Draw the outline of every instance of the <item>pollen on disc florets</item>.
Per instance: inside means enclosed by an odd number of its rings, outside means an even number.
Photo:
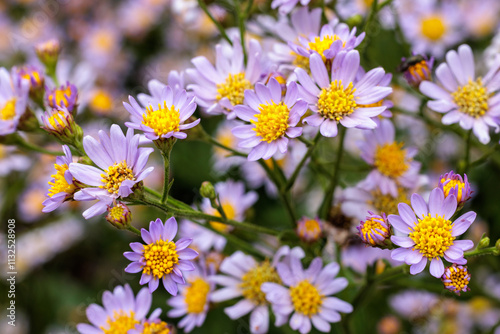
[[[146,263],[143,268],[143,273],[151,275],[158,279],[160,279],[164,276],[169,274],[173,271],[174,265],[178,264],[179,260],[178,255],[176,249],[176,244],[171,241],[167,241],[159,240],[154,243],[149,244],[144,246],[144,258]]]
[[[15,97],[11,99],[7,100],[0,110],[0,119],[6,121],[6,120],[10,120],[14,118],[16,114],[15,111],[16,101]]]
[[[467,266],[458,265],[454,264],[446,269],[442,277],[442,280],[444,284],[445,288],[459,295],[460,295],[460,292],[465,292],[471,290],[468,286],[469,282],[470,282],[471,276],[468,270]]]
[[[263,283],[268,282],[281,284],[281,280],[275,268],[267,260],[257,265],[245,273],[242,278],[242,283],[239,285],[242,291],[242,295],[247,299],[252,301],[260,305],[267,304],[264,291],[263,293],[260,288]]]
[[[422,35],[434,42],[440,40],[442,36],[446,33],[447,28],[442,18],[438,15],[431,15],[421,20],[421,31]]]
[[[410,204],[406,191],[402,188],[398,186],[398,196],[394,197],[390,194],[384,194],[378,189],[371,191],[372,199],[367,202],[374,207],[376,212],[385,213],[386,215],[393,214],[398,214],[398,204],[403,203]]]
[[[134,312],[127,313],[121,310],[119,311],[113,311],[113,317],[108,317],[107,322],[109,327],[107,330],[104,326],[100,328],[104,334],[118,334],[127,333],[129,329],[134,329],[136,325],[140,323],[134,316]]]
[[[142,123],[153,130],[157,136],[161,136],[167,134],[171,132],[178,132],[180,124],[180,114],[178,109],[173,105],[168,107],[165,100],[163,105],[159,104],[157,109],[155,109],[151,106],[147,107],[144,115],[143,113],[143,119]]]
[[[131,168],[127,166],[127,162],[123,161],[119,163],[115,163],[106,170],[104,175],[104,173],[100,175],[102,177],[101,181],[105,184],[99,187],[107,190],[108,192],[117,194],[122,182],[126,180],[135,180],[135,177]]]
[[[353,86],[352,82],[349,82],[345,89],[341,80],[336,80],[332,82],[328,88],[323,88],[318,97],[317,105],[320,115],[331,120],[339,121],[343,118],[353,113],[358,106],[355,100],[354,94],[356,90]]]
[[[200,313],[204,311],[207,299],[208,294],[210,290],[210,285],[203,278],[199,277],[194,280],[195,281],[190,282],[190,286],[184,289],[184,300],[186,304],[188,314],[189,313]]]
[[[488,105],[489,95],[486,88],[483,84],[481,78],[479,78],[475,81],[469,80],[468,84],[458,87],[455,92],[451,94],[454,100],[458,107],[460,112],[464,113],[472,117],[477,118],[482,117],[489,109]]]
[[[226,98],[230,101],[233,106],[243,104],[244,100],[244,91],[248,89],[253,89],[253,85],[246,79],[244,73],[241,72],[236,74],[229,74],[224,83],[217,84],[217,93],[216,100],[219,101],[224,98]]]
[[[320,293],[318,289],[307,280],[303,280],[298,284],[296,286],[290,287],[290,295],[295,311],[303,314],[309,317],[313,316],[318,313],[323,302],[325,296]]]
[[[257,121],[251,120],[250,122],[256,126],[251,130],[255,131],[257,136],[261,137],[261,141],[265,141],[269,143],[283,136],[288,128],[289,108],[282,101],[278,104],[273,102],[270,104],[263,104],[259,105],[260,113],[253,116],[257,118]]]
[[[68,164],[57,165],[59,164],[53,164],[56,170],[56,174],[50,175],[54,180],[47,183],[51,186],[48,191],[48,196],[51,197],[59,193],[63,192],[72,194],[76,190],[76,186],[72,183],[70,184],[66,181],[65,174],[68,169]]]
[[[318,54],[322,56],[324,62],[326,61],[326,57],[324,56],[324,52],[330,48],[333,42],[340,39],[337,35],[326,35],[322,37],[316,36],[313,41],[309,42],[308,45],[309,50],[317,52]]]
[[[372,246],[383,245],[385,241],[390,237],[390,228],[387,222],[386,216],[383,212],[381,216],[370,214],[364,222],[363,220],[358,228],[362,240],[365,243]]]
[[[419,217],[418,222],[409,236],[415,243],[414,248],[429,259],[443,256],[445,251],[449,249],[453,244],[455,237],[452,236],[452,230],[451,221],[447,220],[442,217],[437,215],[433,217],[429,214],[421,219]]]
[[[406,150],[402,149],[403,143],[392,142],[381,145],[377,147],[374,157],[374,165],[378,170],[382,174],[392,178],[397,178],[403,175],[409,168],[409,159],[406,158]]]

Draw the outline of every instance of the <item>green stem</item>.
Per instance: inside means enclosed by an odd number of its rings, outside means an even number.
[[[360,56],[364,56],[364,54],[366,51],[369,40],[374,29],[372,28],[371,27],[373,21],[378,11],[378,0],[373,0],[371,7],[370,12],[364,25],[362,30],[365,32],[365,38],[364,38],[362,47],[360,50]]]
[[[244,64],[247,64],[247,55],[245,41],[245,25],[246,15],[241,10],[239,2],[241,0],[234,0],[235,15],[238,23],[238,26],[240,34],[240,41],[244,57]]]
[[[468,131],[466,139],[466,148],[463,169],[461,173],[462,174],[467,172],[470,166],[470,155],[471,145],[472,129]]]
[[[232,41],[227,34],[224,27],[222,26],[220,22],[215,19],[208,9],[206,4],[205,4],[204,0],[198,0],[198,3],[200,7],[215,25],[219,31],[222,37],[228,41],[230,45],[232,45]]]
[[[481,157],[474,161],[469,164],[469,168],[477,166],[487,161],[488,158],[494,153],[498,150],[500,149],[500,145],[496,144],[492,147],[492,148],[484,153]]]
[[[320,132],[318,132],[313,141],[312,145],[310,146],[309,146],[308,150],[304,156],[295,169],[292,175],[282,190],[284,192],[288,191],[294,184],[294,183],[307,159],[311,156],[313,152],[316,147],[320,137],[321,137]]]
[[[132,232],[140,236],[141,234],[141,232],[136,228],[130,225],[127,228],[127,230]]]
[[[64,153],[60,151],[52,151],[28,142],[24,140],[21,136],[18,136],[16,143],[20,148],[23,148],[30,151],[34,151],[40,153],[57,156],[64,156]]]
[[[338,182],[340,169],[344,148],[344,142],[346,130],[342,125],[340,128],[340,135],[338,148],[337,153],[337,159],[335,164],[333,173],[330,185],[326,191],[325,196],[321,205],[319,209],[318,215],[323,219],[327,219],[328,213],[331,206],[333,200],[333,196],[335,188]]]
[[[487,255],[491,254],[496,256],[500,255],[500,250],[493,246],[494,247],[490,247],[479,249],[475,249],[464,253],[464,257],[469,257],[478,256]]]
[[[237,156],[247,157],[247,154],[244,153],[233,149],[229,147],[224,145],[213,138],[211,137],[207,134],[204,139],[205,139],[205,141],[215,146],[219,147],[228,151],[232,153]]]
[[[171,149],[170,149],[166,151],[168,152],[162,152],[162,156],[164,161],[164,180],[163,191],[161,199],[161,203],[166,203],[168,199],[168,195],[171,185],[169,181],[170,177],[170,161]]]

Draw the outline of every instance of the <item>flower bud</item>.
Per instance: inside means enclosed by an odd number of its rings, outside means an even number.
[[[482,238],[479,242],[477,247],[478,249],[482,249],[488,247],[490,243],[490,238],[485,236],[485,237]]]
[[[296,229],[297,234],[301,240],[310,243],[317,241],[321,236],[323,229],[323,225],[319,218],[311,219],[307,217],[303,217],[302,219],[298,221],[297,226],[297,231]]]
[[[131,213],[128,207],[124,204],[119,202],[114,207],[108,207],[108,213],[106,219],[110,224],[119,229],[127,229],[130,225],[132,217]]]
[[[418,55],[413,55],[408,58],[402,58],[402,62],[398,67],[398,71],[401,72],[409,84],[413,87],[417,88],[423,80],[430,80],[434,61],[432,57],[429,60],[426,56]]]
[[[458,205],[457,210],[462,208],[466,201],[471,198],[472,191],[466,174],[464,174],[464,179],[460,174],[455,174],[453,170],[445,174],[440,177],[440,181],[438,187],[442,189],[445,196],[455,195]]]
[[[494,252],[494,255],[500,255],[500,239],[498,239],[495,244],[496,252]]]
[[[40,60],[48,69],[52,69],[56,66],[60,52],[60,45],[59,41],[55,39],[52,39],[45,42],[37,44],[35,47],[35,51],[37,55]]]
[[[200,193],[202,197],[206,198],[211,199],[211,200],[216,198],[215,188],[214,188],[213,184],[208,181],[204,181],[201,185],[200,189]]]
[[[390,242],[390,238],[391,234],[390,229],[390,225],[384,212],[382,216],[376,215],[372,212],[368,210],[369,215],[365,221],[361,221],[361,224],[357,227],[359,234],[361,238],[364,243],[371,246],[376,247],[386,248],[388,243]]]
[[[65,108],[58,108],[45,112],[41,117],[43,124],[42,129],[46,130],[49,134],[53,135],[59,140],[64,143],[71,144],[82,141],[83,133],[82,129],[77,125],[71,113]]]
[[[17,68],[16,68],[18,75],[23,79],[28,80],[30,87],[30,97],[34,98],[41,94],[42,98],[43,96],[45,78],[41,70],[36,67],[32,65],[28,65]]]
[[[78,100],[78,90],[74,85],[67,82],[66,84],[54,89],[51,91],[47,91],[46,99],[50,107],[55,108],[66,108],[70,113],[75,113]]]

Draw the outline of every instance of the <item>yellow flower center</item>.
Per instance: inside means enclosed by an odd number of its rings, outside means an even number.
[[[300,225],[299,230],[299,236],[302,238],[306,238],[317,239],[321,233],[321,227],[318,221],[314,219],[309,219],[305,221],[303,225]]]
[[[154,322],[150,322],[148,321],[143,324],[143,329],[141,333],[142,334],[170,334],[170,330],[167,323],[162,321],[158,322],[159,323]]]
[[[68,100],[72,95],[71,86],[68,85],[66,88],[59,88],[54,91],[54,93],[49,96],[49,104],[52,108],[56,108],[56,106],[64,107],[68,107],[69,103]],[[54,96],[55,98],[55,104],[54,101]]]
[[[117,206],[112,207],[109,211],[110,218],[114,220],[121,220],[123,216],[124,211],[124,207],[120,205],[115,205]]]
[[[104,52],[106,51],[110,51],[111,50],[113,45],[114,39],[112,34],[105,30],[103,30],[98,32],[93,36],[92,45],[97,49]]]
[[[58,130],[60,131],[65,129],[67,124],[66,121],[66,116],[65,112],[59,110],[51,115],[48,119],[48,121],[54,130]]]
[[[171,241],[158,240],[154,243],[144,246],[144,256],[146,263],[143,269],[143,273],[151,275],[160,280],[164,275],[167,275],[171,273],[175,264],[178,264],[178,260],[179,261],[175,243]]]
[[[336,35],[332,36],[328,35],[326,35],[322,37],[316,36],[312,42],[309,42],[308,46],[310,51],[314,51],[318,52],[319,55],[321,55],[324,62],[326,61],[326,57],[324,55],[324,51],[328,50],[334,41],[341,39]]]
[[[409,66],[407,70],[410,74],[413,77],[417,77],[423,79],[427,79],[430,75],[430,73],[428,65],[426,60],[423,60],[413,65]]]
[[[28,81],[30,85],[30,89],[33,89],[41,86],[43,81],[43,78],[39,72],[25,67],[24,69],[23,67],[23,71],[25,71],[21,76],[22,78],[27,80]],[[34,83],[34,85],[32,81],[36,82]]]
[[[324,296],[325,295],[321,295],[317,288],[313,285],[306,279],[302,281],[296,286],[290,288],[290,294],[294,308],[298,312],[302,313],[306,316],[310,317],[318,313],[323,302]]]
[[[16,113],[15,112],[16,100],[17,99],[13,98],[8,100],[0,110],[0,119],[5,121],[7,120],[11,120],[15,117]]]
[[[90,101],[90,107],[94,110],[100,112],[107,112],[111,110],[113,106],[113,100],[111,96],[107,91],[101,89],[97,91],[96,91],[92,97]]]
[[[187,306],[187,313],[200,313],[204,311],[204,308],[207,301],[207,297],[210,290],[210,285],[205,280],[200,277],[199,276],[196,280],[192,281],[188,287],[184,289],[184,299]]]
[[[457,202],[460,202],[462,199],[463,191],[465,188],[465,183],[457,179],[451,179],[443,186],[443,190],[445,197],[447,197],[452,189],[454,189],[457,185],[458,187],[458,191],[456,192]],[[443,178],[441,181],[442,184],[448,180]]]
[[[394,197],[389,194],[383,194],[379,189],[372,191],[372,200],[368,201],[368,204],[372,205],[375,209],[377,213],[385,213],[386,215],[393,214],[398,214],[398,204],[403,203],[410,204],[406,191],[402,188],[398,186],[398,196]]]
[[[291,54],[292,55],[294,56],[294,59],[292,63],[295,66],[301,68],[305,70],[310,74],[310,67],[309,58],[296,53],[292,51]]]
[[[270,263],[267,259],[254,267],[244,274],[242,278],[242,282],[240,285],[242,291],[242,295],[247,299],[252,301],[259,305],[263,305],[267,303],[265,297],[265,293],[261,291],[261,285],[266,282],[276,283],[281,284],[281,280],[276,270]]]
[[[451,94],[453,96],[454,102],[458,105],[460,112],[464,113],[476,118],[483,116],[489,109],[488,104],[489,95],[488,95],[487,90],[483,85],[481,77],[475,81],[469,80],[469,83],[463,86],[458,87],[456,91]]]
[[[456,266],[452,266],[447,270],[445,272],[445,279],[452,281],[450,282],[443,282],[446,287],[452,286],[454,289],[451,291],[459,292],[463,290],[464,288],[468,286],[471,277],[468,272],[467,268],[465,267],[460,268]]]
[[[229,74],[224,83],[217,84],[217,94],[216,98],[218,102],[219,101],[224,98],[226,98],[230,101],[233,106],[243,104],[244,100],[244,91],[248,89],[253,89],[253,85],[246,79],[244,73],[238,73],[236,74]]]
[[[260,113],[254,115],[257,119],[257,121],[251,120],[250,122],[256,126],[252,130],[256,132],[256,135],[262,138],[261,141],[265,141],[269,143],[283,136],[288,128],[289,109],[282,101],[278,104],[272,102],[272,104],[263,104],[259,105],[259,109]]]
[[[101,174],[102,180],[101,180],[104,184],[103,186],[99,186],[100,188],[107,189],[109,193],[113,193],[117,194],[120,187],[123,181],[128,180],[136,180],[132,170],[127,165],[125,161],[119,163],[115,163],[106,170],[105,169],[106,174]]]
[[[356,90],[350,81],[345,89],[341,80],[334,80],[328,88],[323,88],[319,95],[317,104],[318,108],[318,111],[323,117],[338,121],[354,112],[354,111],[358,106],[355,100],[354,95]]]
[[[422,35],[434,42],[440,40],[442,36],[446,33],[447,28],[444,23],[442,18],[437,15],[432,15],[425,18],[421,21],[421,31]]]
[[[235,137],[234,137],[230,130],[228,131],[220,131],[220,132],[216,134],[216,140],[223,145],[227,147],[234,148],[235,148]],[[217,155],[226,157],[232,155],[232,153],[224,149],[217,146],[214,146],[214,150]]]
[[[136,325],[140,323],[134,316],[134,312],[132,311],[128,314],[121,310],[119,311],[113,311],[113,317],[108,317],[107,322],[110,328],[106,330],[104,326],[100,328],[104,334],[123,334],[127,333],[129,329],[134,329]]]
[[[51,197],[56,194],[63,192],[71,194],[75,191],[76,187],[73,183],[69,184],[65,178],[65,173],[69,168],[67,164],[60,165],[54,164],[56,170],[56,174],[50,175],[54,180],[47,182],[51,186],[48,192],[48,196]]]
[[[374,246],[378,243],[373,239],[372,234],[377,234],[384,237],[388,235],[388,229],[381,224],[384,222],[382,218],[374,217],[367,219],[363,224],[361,229],[361,233],[363,238],[363,240],[367,241],[372,245]],[[368,238],[368,240],[365,240],[365,234]],[[382,231],[382,233],[378,231],[377,230],[377,229],[381,231]]]
[[[180,112],[172,105],[169,109],[167,106],[165,100],[162,108],[160,103],[155,111],[151,105],[146,110],[145,114],[143,114],[143,119],[142,123],[147,126],[154,130],[156,135],[161,136],[169,133],[173,131],[179,131],[180,119]]]
[[[236,216],[236,211],[232,204],[231,203],[227,201],[223,201],[221,206],[225,214],[227,219],[231,220],[235,218]],[[221,232],[228,233],[232,228],[232,226],[230,225],[218,222],[213,221],[209,223],[213,228]],[[212,212],[213,216],[221,217],[220,212],[214,209]]]
[[[447,220],[440,216],[432,217],[429,213],[428,215],[418,220],[418,222],[409,236],[415,243],[414,250],[416,249],[426,257],[430,259],[442,256],[449,247],[453,245],[453,240],[456,238],[452,236],[452,230],[451,221]]]
[[[403,175],[409,168],[409,159],[406,158],[406,150],[402,149],[403,143],[391,142],[377,147],[374,158],[374,165],[378,170],[382,174],[392,178],[397,178]]]

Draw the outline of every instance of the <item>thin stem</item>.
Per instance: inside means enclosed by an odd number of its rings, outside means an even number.
[[[299,163],[296,167],[292,175],[282,190],[284,192],[288,191],[294,184],[294,183],[307,159],[311,156],[321,136],[319,131],[313,140],[312,144]]]
[[[344,148],[344,142],[346,130],[343,126],[340,129],[340,135],[338,148],[337,153],[337,159],[335,164],[333,173],[330,185],[326,191],[322,204],[319,209],[318,215],[323,219],[327,218],[329,210],[333,200],[333,194],[338,182],[340,169]]]
[[[472,129],[468,131],[466,139],[466,149],[465,153],[464,164],[463,168],[462,173],[466,173],[468,170],[470,166],[470,155],[471,145]]]
[[[200,7],[215,25],[219,31],[222,37],[228,41],[230,45],[232,45],[232,41],[227,34],[224,27],[222,26],[220,22],[215,19],[208,9],[207,5],[205,4],[204,0],[198,0],[198,3]]]
[[[166,203],[168,199],[168,195],[171,185],[170,180],[169,182],[170,176],[170,161],[171,149],[170,149],[166,151],[168,152],[162,152],[162,156],[164,161],[164,180],[163,191],[161,201],[162,204]]]
[[[500,256],[500,250],[494,246],[492,247],[485,248],[479,249],[475,249],[464,253],[464,257],[469,257],[486,255],[490,254],[498,256],[499,254]]]
[[[469,164],[469,168],[477,166],[487,161],[488,158],[494,153],[498,150],[500,149],[500,145],[496,144],[490,149],[490,150],[484,153],[481,157],[474,161]]]
[[[232,153],[237,156],[247,157],[247,154],[244,153],[233,149],[219,142],[213,138],[207,135],[205,139],[205,141],[215,146],[219,147],[228,151]]]
[[[141,232],[136,228],[130,225],[127,228],[127,230],[132,232],[140,236],[141,234]]]
[[[367,48],[367,44],[369,43],[369,40],[374,29],[371,26],[374,19],[378,11],[378,0],[374,0],[372,3],[371,7],[370,12],[365,23],[363,27],[363,31],[365,32],[365,38],[364,38],[362,47],[360,50],[360,56],[363,56]]]
[[[240,6],[240,0],[234,0],[235,15],[238,23],[238,26],[240,34],[240,41],[244,57],[244,63],[247,64],[247,55],[245,43],[245,23],[246,17],[245,13],[242,12]]]
[[[64,154],[63,152],[59,151],[52,151],[28,142],[24,140],[21,136],[18,136],[16,143],[20,148],[23,148],[30,151],[33,151],[45,154],[57,156],[63,156]]]

